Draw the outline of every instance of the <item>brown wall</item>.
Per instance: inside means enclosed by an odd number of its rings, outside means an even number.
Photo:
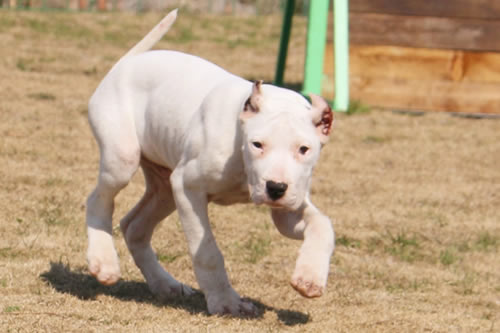
[[[373,105],[390,108],[481,113],[500,113],[500,0],[446,0],[432,1],[410,0],[350,0],[350,56],[351,98]],[[325,68],[326,80],[324,94],[333,98],[333,45],[330,33],[325,59]],[[330,24],[329,32],[333,29]]]

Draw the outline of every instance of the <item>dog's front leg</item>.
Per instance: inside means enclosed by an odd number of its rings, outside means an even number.
[[[278,208],[273,208],[271,212],[273,221],[276,227],[281,234],[289,238],[297,240],[304,240],[304,231],[306,224],[303,218],[304,211],[304,207],[302,207],[296,211],[289,211],[284,209]]]
[[[305,202],[303,207],[296,211],[287,211],[283,209],[272,209],[272,218],[278,230],[285,236],[295,239],[305,239],[299,251],[299,254],[291,281],[291,285],[302,295],[306,297],[318,297],[322,295],[326,284],[329,270],[330,258],[334,248],[334,234],[332,225],[330,219],[322,213],[306,198]]]
[[[224,259],[217,245],[210,227],[207,210],[207,194],[199,190],[187,187],[185,179],[186,173],[184,169],[176,169],[171,176],[171,182],[178,212],[188,244],[197,281],[205,296],[209,314],[251,315],[255,313],[255,307],[252,303],[243,300],[231,286],[224,265]]]

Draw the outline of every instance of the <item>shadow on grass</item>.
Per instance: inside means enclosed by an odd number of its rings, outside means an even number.
[[[200,314],[209,315],[206,309],[206,305],[203,294],[198,289],[195,294],[189,297],[176,298],[163,302],[158,300],[149,290],[146,282],[128,281],[121,280],[113,286],[106,286],[102,285],[93,277],[88,274],[84,268],[72,268],[68,265],[60,262],[50,262],[50,270],[41,274],[40,278],[56,290],[61,293],[69,294],[83,300],[93,300],[99,295],[106,295],[111,296],[123,301],[131,301],[151,304],[160,307],[171,307],[185,310],[192,314]],[[272,311],[276,313],[280,321],[284,324],[290,326],[307,323],[310,319],[310,315],[295,311],[281,309],[277,309],[250,298],[245,298],[253,303],[257,307],[258,311],[257,315],[247,319],[261,319],[266,311]]]

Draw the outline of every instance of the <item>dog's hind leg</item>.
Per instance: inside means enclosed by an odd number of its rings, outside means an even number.
[[[169,179],[171,171],[163,167],[154,164],[148,160],[142,159],[141,163],[146,183],[146,189],[142,198],[137,204],[122,220],[120,225],[128,247],[133,257],[136,264],[140,269],[145,278],[152,293],[160,299],[166,299],[173,296],[182,295],[189,295],[194,292],[191,288],[177,281],[167,272],[163,268],[158,261],[156,256],[151,246],[151,240],[154,229],[158,223],[175,210],[175,203],[173,197]]]
[[[140,149],[133,122],[120,114],[117,108],[112,106],[108,108],[100,104],[94,104],[89,107],[89,119],[100,149],[100,165],[97,185],[87,200],[86,219],[87,223],[88,241],[87,259],[90,273],[97,278],[99,282],[108,285],[115,283],[120,277],[120,270],[118,258],[112,239],[112,218],[114,207],[114,199],[118,192],[126,186],[139,166],[140,158]]]

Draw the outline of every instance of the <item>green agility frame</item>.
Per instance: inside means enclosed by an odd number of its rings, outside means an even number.
[[[323,77],[323,70],[324,54],[328,21],[329,0],[310,0],[306,55],[304,74],[303,94],[313,93],[320,96]],[[334,65],[335,69],[335,98],[333,104],[333,108],[338,111],[346,111],[349,105],[349,47],[348,24],[348,0],[332,0],[333,4],[334,20],[334,53],[335,61]],[[283,85],[283,80],[293,15],[295,8],[295,0],[287,0],[285,5],[284,16],[274,83],[279,86]]]

